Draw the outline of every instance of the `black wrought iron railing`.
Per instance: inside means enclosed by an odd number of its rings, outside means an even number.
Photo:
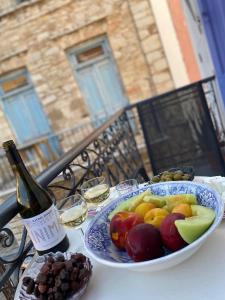
[[[224,141],[224,128],[214,86],[214,77],[187,86],[132,105],[116,113],[104,124],[88,136],[79,144],[63,155],[37,177],[38,182],[49,191],[55,201],[66,197],[75,192],[79,192],[82,184],[87,179],[104,174],[112,186],[127,178],[138,178],[139,182],[149,180],[139,150],[143,147],[148,156],[154,173],[164,169],[181,165],[192,165],[198,175],[219,175],[225,172],[224,162],[220,149],[220,143]],[[24,228],[20,243],[15,254],[9,257],[0,255],[0,291],[7,289],[18,281],[21,265],[32,247],[31,242],[27,241],[27,234]],[[3,228],[19,214],[15,194],[0,205],[0,248],[8,249],[13,242],[13,232],[8,228]],[[143,134],[144,138],[140,138],[139,131]],[[10,299],[5,292],[6,297]]]
[[[17,145],[21,155],[26,165],[33,176],[37,176],[44,170],[54,161],[62,155],[62,154],[67,152],[78,144],[91,133],[95,130],[91,122],[92,121],[88,121],[69,128],[64,129],[57,132],[45,135],[26,143],[21,145]],[[8,162],[4,151],[0,148],[0,198],[6,198],[13,192],[15,192],[15,179]]]

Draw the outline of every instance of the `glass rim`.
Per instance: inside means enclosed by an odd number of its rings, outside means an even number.
[[[67,208],[64,208],[66,204],[69,199],[74,198],[76,199],[77,197],[77,202],[81,201],[86,202],[85,198],[83,197],[84,196],[78,193],[75,193],[75,194],[68,196],[64,198],[60,199],[57,201],[56,201],[55,205],[58,210],[61,211]],[[63,203],[63,206],[60,208],[57,207],[60,206],[61,203]],[[75,201],[74,206],[76,203]],[[71,206],[73,206],[72,204]]]
[[[122,181],[117,184],[116,187],[117,190],[129,189],[131,187],[128,185],[123,187],[123,185],[124,185],[130,182],[134,182],[134,186],[135,184],[138,188],[138,181],[135,179],[129,179]]]
[[[77,203],[73,203],[75,204],[72,204],[69,208],[65,206],[64,206],[61,208],[59,209],[58,207],[58,211],[60,214],[66,211],[67,211],[72,208],[77,206]],[[88,211],[87,201],[86,203],[85,198],[80,205],[84,205],[84,206],[87,210]]]
[[[81,190],[84,189],[89,189],[88,185],[86,188],[85,185],[86,185],[93,181],[97,179],[97,180],[100,179],[99,181],[101,181],[95,185],[97,185],[103,183],[105,183],[103,182],[107,179],[106,178],[105,176],[99,176],[91,178],[88,180],[83,182],[81,186]]]

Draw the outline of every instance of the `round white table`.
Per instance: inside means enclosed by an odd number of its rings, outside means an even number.
[[[225,300],[225,220],[220,225],[212,235],[198,251],[190,258],[184,262],[176,266],[166,270],[149,273],[142,273],[118,269],[105,266],[92,259],[93,269],[93,274],[86,292],[82,300],[145,300],[180,300]],[[70,229],[67,232],[70,242],[70,247],[68,251],[74,252],[80,251],[87,255],[84,249],[82,240],[78,231]],[[19,299],[18,295],[18,291],[20,287],[21,281],[20,282],[14,299]]]
[[[225,300],[225,222],[224,220],[218,228],[206,242],[191,258],[180,264],[167,270],[150,273],[141,273],[112,268],[102,265],[92,259],[93,269],[93,275],[87,290],[82,300],[139,300],[166,300],[220,300]],[[70,250],[75,250],[80,244],[79,236],[72,232],[67,232],[71,242]]]

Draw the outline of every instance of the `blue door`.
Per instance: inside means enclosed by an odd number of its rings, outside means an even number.
[[[199,5],[204,26],[206,33],[211,54],[213,61],[215,67],[216,75],[220,88],[224,104],[225,102],[225,0],[198,0]]]
[[[50,125],[35,91],[26,70],[22,70],[4,77],[0,79],[0,101],[5,115],[16,137],[18,144],[23,145],[43,136],[49,135],[52,133]],[[57,155],[61,154],[61,150],[57,138],[54,136],[48,139],[52,151]],[[50,158],[46,144],[41,144],[41,149],[48,161]]]
[[[51,129],[47,118],[40,103],[26,70],[22,70],[9,75],[4,77],[0,79],[0,96],[1,102],[5,115],[8,120],[15,135],[19,144],[23,144],[32,140],[51,133]]]
[[[32,88],[22,92],[18,92],[12,96],[7,97],[3,99],[4,112],[14,130],[18,142],[22,144],[42,136],[43,135],[50,134],[51,130],[47,119],[44,113],[40,103],[37,97]]]
[[[85,46],[71,52],[70,54],[75,70],[77,79],[80,87],[83,94],[93,122],[95,126],[98,126],[105,121],[112,115],[127,104],[127,100],[123,88],[108,44],[106,40],[101,39]]]

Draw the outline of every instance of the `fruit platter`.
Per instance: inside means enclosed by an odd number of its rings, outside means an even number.
[[[109,204],[103,208],[101,212],[92,220],[87,229],[85,235],[85,247],[90,256],[94,258],[99,262],[112,267],[121,268],[125,268],[136,271],[152,271],[161,270],[177,264],[185,260],[198,250],[203,243],[219,224],[223,216],[224,205],[217,192],[206,185],[187,181],[176,181],[145,185],[145,186],[114,200]]]

